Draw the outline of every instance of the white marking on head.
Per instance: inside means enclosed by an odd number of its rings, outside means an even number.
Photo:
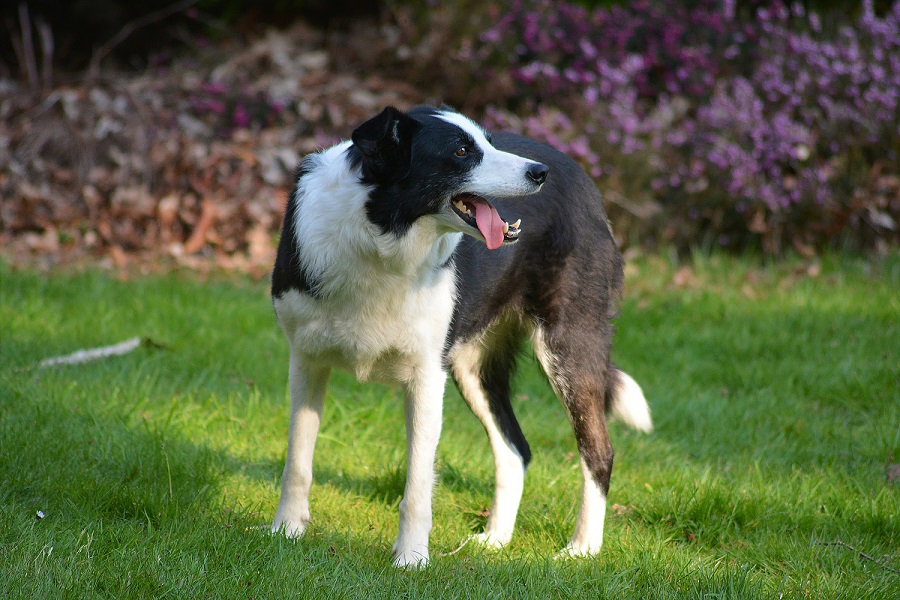
[[[483,154],[482,160],[470,173],[464,191],[483,195],[499,197],[511,197],[531,194],[540,190],[541,185],[535,184],[527,175],[528,168],[537,162],[521,156],[496,149],[487,139],[485,132],[480,126],[461,114],[450,111],[440,111],[436,116],[442,120],[458,127],[470,135]]]
[[[470,135],[479,147],[484,151],[488,149],[493,149],[493,147],[487,139],[484,129],[480,126],[470,119],[459,113],[451,111],[440,111],[436,116],[442,120],[458,127]]]
[[[401,142],[400,141],[398,130],[399,123],[398,119],[393,122],[392,129],[392,136],[393,140],[397,143]]]

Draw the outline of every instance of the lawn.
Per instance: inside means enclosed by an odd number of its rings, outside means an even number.
[[[616,454],[603,553],[594,560],[552,561],[574,528],[581,477],[566,416],[529,357],[518,375],[515,408],[534,452],[515,537],[507,549],[495,554],[470,546],[447,556],[484,524],[492,493],[492,464],[485,434],[452,387],[448,388],[438,466],[431,567],[423,572],[400,572],[389,565],[405,474],[403,410],[397,391],[333,376],[316,453],[311,527],[300,541],[269,535],[264,527],[276,510],[288,427],[287,346],[277,328],[264,283],[224,276],[203,283],[188,273],[120,280],[100,272],[46,275],[0,266],[0,585],[7,598],[269,598],[296,597],[358,598],[895,598],[900,585],[900,481],[892,476],[900,455],[900,256],[870,261],[837,256],[811,266],[798,260],[775,265],[716,255],[692,258],[682,269],[657,256],[632,261],[614,349],[615,360],[644,386],[657,430],[645,436],[613,423],[611,433]],[[33,369],[41,359],[122,341],[137,335],[154,341],[127,355],[80,365]]]

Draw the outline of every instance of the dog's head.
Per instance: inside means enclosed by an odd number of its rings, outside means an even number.
[[[510,225],[500,217],[490,198],[515,197],[534,193],[540,190],[548,175],[548,166],[498,149],[491,144],[491,135],[469,119],[452,110],[419,107],[405,113],[389,106],[377,116],[359,126],[352,134],[351,158],[360,165],[363,183],[372,186],[367,207],[368,217],[385,231],[402,236],[417,219],[430,216],[449,230],[462,232],[484,241],[490,250],[518,240],[520,221]]]

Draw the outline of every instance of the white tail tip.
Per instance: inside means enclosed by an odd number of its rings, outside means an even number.
[[[641,388],[634,379],[619,369],[618,376],[618,384],[613,396],[611,411],[614,417],[637,430],[649,433],[653,428],[652,422],[648,405]]]

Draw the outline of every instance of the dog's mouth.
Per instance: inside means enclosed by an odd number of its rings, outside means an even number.
[[[494,206],[486,198],[470,193],[464,193],[452,197],[450,203],[451,207],[458,217],[470,226],[481,232],[489,249],[493,250],[498,248],[504,243],[512,243],[518,239],[520,232],[521,218],[511,224],[503,220]]]

